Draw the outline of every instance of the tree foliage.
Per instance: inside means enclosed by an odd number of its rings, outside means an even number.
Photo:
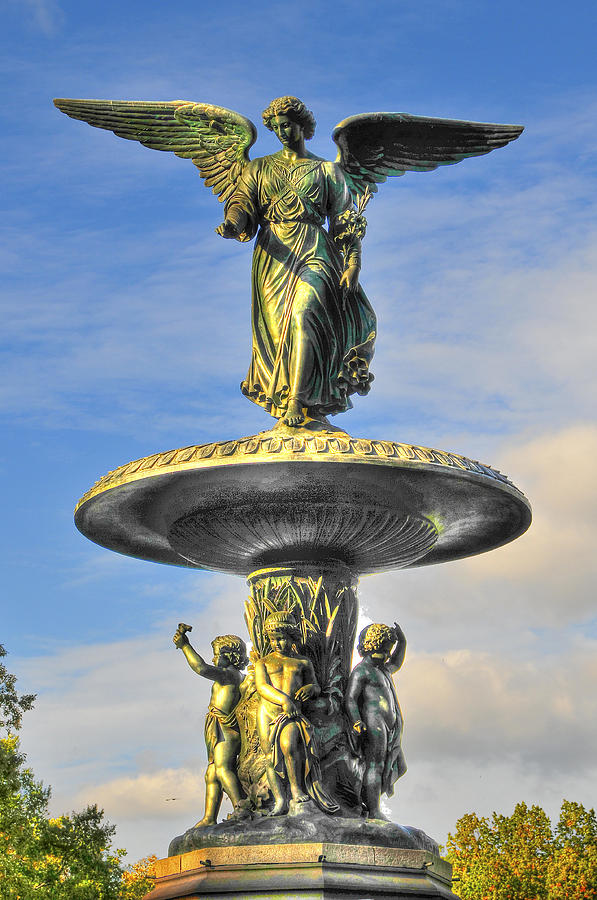
[[[128,869],[123,866],[125,851],[111,848],[115,827],[104,821],[104,812],[93,804],[83,811],[53,818],[49,816],[50,789],[35,779],[32,772],[26,765],[16,732],[21,724],[23,713],[32,708],[36,695],[19,695],[16,690],[16,680],[0,662],[0,879],[2,900],[115,900],[140,900],[152,887],[151,868],[156,858],[143,860]],[[0,645],[0,659],[6,656],[4,648]]]
[[[120,892],[120,900],[141,900],[149,890],[153,887],[154,883],[156,856],[152,855],[138,861],[123,872]]]
[[[449,834],[447,845],[448,858],[452,863],[455,880],[454,891],[465,900],[597,900],[597,820],[593,809],[587,810],[580,804],[563,800],[558,824],[554,828],[546,814],[539,806],[527,806],[524,802],[517,804],[511,817],[493,813],[491,820],[470,813],[457,820],[455,835]]]

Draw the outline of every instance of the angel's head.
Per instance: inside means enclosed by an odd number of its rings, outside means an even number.
[[[272,100],[268,106],[263,112],[262,116],[265,127],[274,132],[280,139],[279,126],[282,120],[287,120],[299,126],[303,138],[307,140],[314,137],[316,122],[312,113],[301,100],[292,96],[284,96]]]

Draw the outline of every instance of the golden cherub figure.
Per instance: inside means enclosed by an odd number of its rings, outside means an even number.
[[[263,625],[270,642],[271,652],[255,663],[255,686],[260,699],[257,723],[261,747],[267,761],[267,777],[275,803],[270,815],[280,815],[288,810],[288,793],[295,807],[312,799],[324,812],[335,813],[340,809],[323,787],[312,725],[303,713],[303,704],[319,696],[321,689],[317,681],[312,662],[298,651],[297,644],[297,627],[292,613],[272,612]]]
[[[214,655],[212,665],[206,662],[188,641],[187,633],[192,627],[180,622],[172,640],[177,648],[182,650],[189,665],[196,673],[213,682],[210,701],[205,723],[205,740],[208,756],[208,763],[205,776],[206,790],[204,815],[196,827],[216,824],[224,792],[229,796],[234,808],[234,815],[243,816],[249,804],[237,774],[237,764],[241,743],[240,733],[235,711],[240,699],[240,686],[244,676],[242,670],[248,661],[245,643],[241,638],[231,634],[218,636],[211,642]]]

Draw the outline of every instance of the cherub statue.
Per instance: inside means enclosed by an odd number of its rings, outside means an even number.
[[[216,637],[211,643],[213,650],[213,665],[209,665],[190,644],[186,632],[191,630],[191,626],[180,623],[173,639],[176,647],[182,650],[190,667],[198,674],[213,681],[210,703],[205,722],[205,740],[208,756],[208,764],[205,776],[206,789],[205,814],[196,827],[216,824],[224,792],[229,796],[234,808],[233,815],[240,817],[247,815],[248,800],[237,776],[237,763],[241,742],[235,709],[240,699],[240,686],[243,679],[242,669],[248,661],[245,644],[241,638],[229,634]]]
[[[353,731],[353,739],[358,751],[364,758],[365,768],[361,793],[361,799],[367,810],[368,818],[384,818],[380,808],[381,792],[392,796],[394,783],[407,770],[401,745],[403,722],[400,708],[391,675],[403,665],[406,649],[406,639],[398,623],[391,628],[383,624],[371,624],[362,630],[359,636],[357,648],[363,659],[351,672],[347,687],[345,706]]]
[[[252,311],[253,353],[248,373],[240,388],[244,395],[290,427],[300,426],[313,420],[327,424],[326,416],[351,408],[351,395],[368,393],[373,376],[369,371],[377,330],[375,314],[360,285],[361,241],[367,223],[361,212],[379,183],[409,171],[427,171],[502,147],[519,136],[523,127],[421,117],[402,113],[372,113],[349,117],[335,127],[332,137],[340,149],[335,163],[310,154],[304,143],[315,134],[315,118],[301,100],[288,96],[274,99],[262,114],[265,126],[276,134],[283,148],[276,153],[249,161],[249,150],[257,138],[254,123],[236,112],[209,104],[179,101],[151,102],[57,99],[53,103],[66,114],[156,150],[170,151],[195,163],[206,183],[225,205],[225,220],[216,230],[222,237],[248,241],[257,235],[252,266]]]
[[[322,787],[319,759],[314,744],[313,728],[302,712],[303,703],[320,695],[320,690],[311,661],[299,653],[296,645],[297,633],[295,618],[289,612],[274,612],[269,615],[264,624],[264,630],[269,639],[272,650],[268,655],[258,660],[255,665],[255,686],[260,698],[258,714],[258,730],[262,750],[267,760],[267,776],[274,799],[274,805],[271,815],[282,815],[288,810],[287,787],[295,807],[312,799],[326,813],[336,813],[340,808]]]

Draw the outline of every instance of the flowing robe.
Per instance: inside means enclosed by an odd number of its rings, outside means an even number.
[[[248,162],[226,209],[226,217],[234,220],[240,209],[249,219],[239,240],[248,241],[258,232],[253,258],[252,277],[252,361],[240,391],[275,417],[284,417],[290,397],[294,397],[316,417],[339,413],[351,407],[351,393],[367,394],[373,376],[368,371],[373,352],[376,326],[375,315],[362,289],[343,295],[339,283],[345,265],[333,239],[341,214],[352,208],[352,199],[339,165],[311,156],[294,162],[285,160],[281,153]],[[343,249],[348,264],[360,264],[360,243],[357,237],[344,242]],[[323,226],[329,220],[329,231]]]
[[[391,692],[394,716],[394,723],[391,727],[386,724],[387,740],[387,751],[382,778],[381,790],[391,797],[394,792],[394,783],[407,771],[407,766],[402,748],[403,719],[392,676],[384,666],[380,671],[386,679]]]
[[[240,739],[240,732],[236,714],[236,708],[229,713],[224,712],[212,704],[210,704],[205,720],[204,735],[208,756],[208,763],[213,763],[214,751],[217,744],[225,740],[227,730],[234,732]]]
[[[322,811],[333,814],[339,811],[340,807],[323,788],[319,757],[314,745],[313,726],[302,714],[289,715],[281,712],[270,724],[271,759],[275,772],[282,781],[287,775],[285,766],[284,757],[280,744],[281,735],[286,726],[291,722],[296,725],[301,746],[301,753],[303,760],[303,767],[302,777],[307,793],[316,803]]]

